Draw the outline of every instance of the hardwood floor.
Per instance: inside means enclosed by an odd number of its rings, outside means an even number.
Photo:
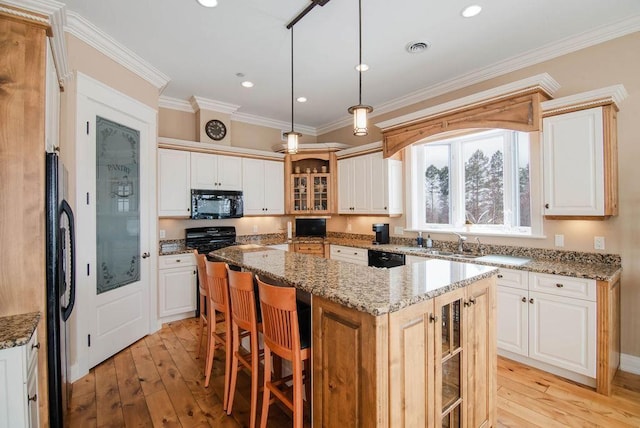
[[[88,375],[74,383],[68,427],[246,427],[249,421],[249,378],[246,374],[239,376],[237,393],[232,416],[226,416],[221,404],[223,377],[223,352],[216,353],[212,385],[204,389],[204,354],[197,359],[197,320],[193,318],[168,324],[158,332],[139,341],[93,369]],[[498,358],[498,427],[640,427],[640,376],[619,372],[614,381],[612,397],[601,396],[590,389],[506,359]],[[277,405],[271,405],[268,427],[292,427],[290,415]]]

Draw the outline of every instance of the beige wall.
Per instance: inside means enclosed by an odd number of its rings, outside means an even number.
[[[188,112],[177,110],[162,108],[160,108],[158,118],[158,135],[162,137],[192,141],[197,141],[196,134],[196,114],[192,112]]]
[[[619,168],[619,216],[605,221],[544,220],[545,239],[483,238],[488,243],[529,246],[543,248],[554,248],[554,234],[565,234],[565,250],[593,252],[593,236],[604,236],[606,240],[606,252],[621,254],[623,262],[622,291],[622,349],[624,353],[640,357],[640,311],[636,310],[640,299],[640,265],[636,262],[640,257],[640,171],[637,164],[640,157],[640,66],[640,32],[630,35],[545,62],[399,110],[372,118],[371,123],[375,123],[537,74],[547,72],[562,85],[555,97],[565,96],[622,83],[630,95],[621,105],[618,118]],[[352,218],[334,217],[329,223],[328,230],[345,232],[349,229],[355,233],[371,233],[371,222],[390,222],[392,235],[395,226],[405,227],[405,218],[356,217]],[[320,141],[329,139],[334,140],[349,133],[348,127],[319,137]],[[431,234],[435,239],[452,239],[443,234]],[[406,236],[417,236],[408,232]]]

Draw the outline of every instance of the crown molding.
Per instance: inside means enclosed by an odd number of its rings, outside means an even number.
[[[207,152],[222,154],[235,155],[245,157],[251,157],[266,158],[280,160],[284,160],[284,154],[254,149],[240,147],[198,142],[162,137],[158,137],[158,147],[161,148],[184,149],[192,151]]]
[[[324,143],[306,143],[298,145],[298,152],[316,152],[320,151],[337,152],[347,149],[351,148],[352,146],[343,143],[331,142]],[[287,143],[280,143],[272,146],[272,150],[275,152],[287,152]]]
[[[232,104],[193,95],[189,100],[194,111],[199,111],[197,110],[203,109],[227,114],[231,114],[237,111],[241,106],[239,105]]]
[[[170,80],[168,76],[157,69],[133,52],[121,44],[80,15],[74,12],[67,11],[67,25],[64,30],[73,35],[136,74],[153,85],[161,92],[166,86]]]
[[[374,117],[400,109],[456,90],[530,66],[629,34],[640,31],[640,14],[621,21],[554,42],[541,47],[456,77],[444,82],[421,89],[387,102],[374,106]],[[329,123],[318,128],[319,135],[348,126],[353,121],[349,116]]]
[[[375,142],[357,146],[342,150],[336,153],[336,157],[338,160],[355,156],[377,152],[383,151],[383,146],[382,141]]]
[[[555,113],[580,107],[586,107],[605,104],[603,103],[613,103],[618,108],[621,102],[629,96],[626,88],[621,84],[611,86],[581,93],[554,99],[542,102],[541,106],[543,113]]]
[[[0,4],[0,10],[13,15],[27,17],[33,20],[45,23],[51,27],[52,35],[49,40],[53,55],[58,81],[60,86],[64,86],[73,75],[68,66],[67,59],[67,55],[66,40],[64,34],[66,23],[65,4],[52,0],[2,0],[2,4],[10,5],[10,6],[21,9],[22,12],[13,9],[3,8]],[[40,14],[31,16],[28,12]],[[38,15],[44,15],[46,19]]]
[[[196,113],[191,103],[185,100],[181,100],[181,99],[164,96],[159,96],[159,107],[162,108],[182,111],[192,113]]]
[[[502,97],[508,95],[512,95],[529,91],[533,89],[540,89],[551,97],[559,89],[560,85],[547,73],[544,73],[503,85],[444,103],[374,124],[381,129],[384,130],[400,125],[404,125],[413,121],[421,119],[445,112],[451,112],[461,108],[467,108],[481,102]]]
[[[291,123],[287,122],[239,112],[237,112],[231,115],[231,120],[261,126],[283,130],[289,130],[291,127]],[[317,136],[317,129],[313,127],[296,124],[294,127],[296,131],[306,135]]]

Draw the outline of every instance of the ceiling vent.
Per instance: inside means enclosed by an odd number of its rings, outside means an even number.
[[[423,52],[427,50],[430,46],[430,42],[426,41],[414,41],[407,44],[405,49],[410,53],[414,54]]]

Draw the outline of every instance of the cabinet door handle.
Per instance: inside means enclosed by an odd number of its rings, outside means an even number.
[[[563,288],[563,284],[561,283],[557,283],[555,284],[557,288]]]
[[[36,343],[38,344],[33,344],[32,346],[32,350],[33,348],[37,349],[40,349],[40,343]]]
[[[502,274],[498,274],[497,277],[498,278],[500,279],[504,277],[503,276]]]
[[[529,301],[530,304],[533,304],[534,303],[534,299],[532,298],[530,298]]]
[[[522,299],[521,299],[523,303],[526,303],[527,301],[526,297],[522,297]]]
[[[193,275],[196,275],[196,270],[194,270],[193,273]]]
[[[180,263],[181,261],[181,259],[177,259],[176,262],[176,263]]]
[[[28,396],[28,401],[31,401],[36,402],[37,400],[37,394],[32,395],[34,396]]]
[[[438,321],[438,319],[437,315],[433,314],[430,314],[429,318],[429,322],[434,323]]]
[[[146,252],[142,254],[142,258],[145,259],[149,257],[150,257],[150,253],[148,252]]]
[[[547,209],[549,209],[549,205],[547,202],[545,205],[546,210]]]
[[[387,210],[387,206],[386,207],[385,205],[384,210]]]

